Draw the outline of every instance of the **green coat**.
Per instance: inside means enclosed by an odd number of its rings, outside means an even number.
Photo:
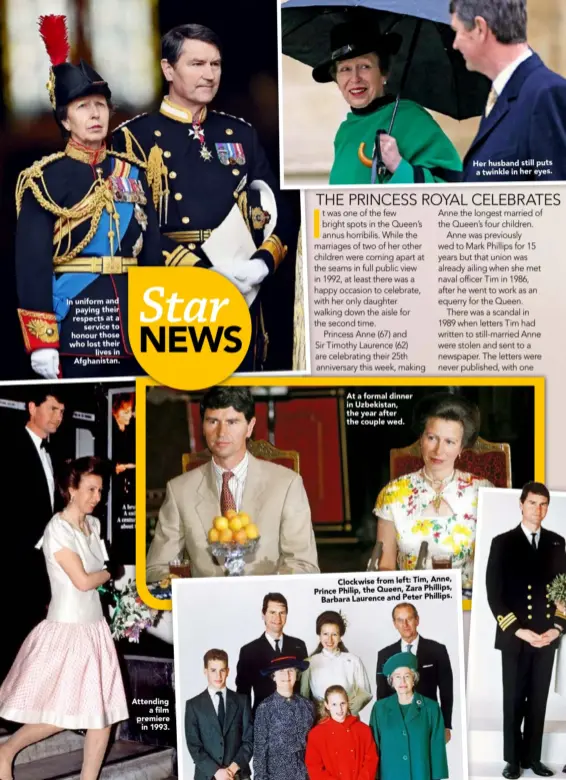
[[[370,725],[378,748],[379,760],[379,768],[378,773],[380,780],[441,780],[449,777],[446,752],[444,722],[438,703],[415,692],[413,700],[408,709],[404,720],[398,701],[397,694],[377,701],[373,707],[370,720]]]
[[[389,184],[429,183],[459,180],[462,169],[462,163],[456,150],[438,124],[426,110],[412,101],[400,100],[392,134],[397,142],[402,161],[393,175],[389,171],[376,183]],[[365,141],[365,156],[371,159],[377,130],[388,131],[395,103],[391,99],[383,98],[374,111],[364,114],[350,112],[339,128],[334,143],[335,157],[328,182],[333,185],[357,184],[371,185],[371,169],[362,163],[358,155],[360,143]]]

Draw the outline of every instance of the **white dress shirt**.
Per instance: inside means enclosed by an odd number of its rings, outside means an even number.
[[[30,437],[36,448],[42,464],[49,490],[52,510],[54,506],[54,498],[55,486],[52,462],[47,450],[41,446],[43,439],[35,433],[28,427],[26,425],[26,429]]]
[[[521,522],[521,527],[527,538],[530,545],[532,546],[532,534],[533,534],[532,530],[527,527]],[[540,526],[538,530],[535,534],[535,540],[536,548],[538,549],[540,538],[541,528],[540,530]]]
[[[401,642],[401,652],[410,652],[415,655],[416,655],[418,651],[418,646],[420,637],[417,633],[417,637],[413,641],[409,643],[402,639]],[[408,650],[408,645],[411,644],[411,651]]]
[[[500,96],[516,69],[534,53],[529,49],[522,54],[499,73],[492,83],[492,89]]]
[[[247,451],[240,463],[231,469],[225,469],[221,467],[212,459],[219,499],[221,495],[223,476],[224,472],[231,471],[233,475],[228,482],[228,486],[234,498],[237,511],[241,511],[243,496],[247,475],[249,459]]]
[[[282,652],[283,648],[283,635],[276,640],[276,639],[266,632],[265,631],[265,636],[267,640],[271,646],[274,651],[277,652],[277,649],[275,643],[277,640],[279,643],[279,652]]]
[[[219,701],[218,693],[221,693],[224,701],[224,707],[226,712],[227,699],[226,688],[225,686],[223,689],[217,689],[211,686],[207,689],[212,701],[216,714],[218,715]]]

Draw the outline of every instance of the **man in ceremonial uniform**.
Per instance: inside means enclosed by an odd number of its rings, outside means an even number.
[[[166,265],[211,267],[231,280],[245,296],[250,308],[253,329],[250,349],[240,368],[241,372],[262,369],[267,347],[259,302],[259,291],[262,282],[277,269],[299,229],[283,213],[278,187],[254,128],[242,119],[208,109],[219,88],[221,71],[221,42],[213,31],[200,25],[188,24],[174,28],[163,37],[161,66],[170,91],[157,112],[141,115],[117,128],[112,141],[115,150],[139,156],[146,166],[160,223],[163,253]]]
[[[530,482],[524,486],[520,499],[522,521],[517,527],[494,538],[491,545],[486,574],[487,596],[490,607],[497,621],[495,647],[502,651],[503,698],[504,759],[507,763],[503,771],[505,778],[519,778],[523,769],[529,768],[537,775],[545,777],[554,775],[540,760],[546,707],[557,640],[566,626],[566,616],[548,600],[547,587],[556,575],[566,571],[565,538],[541,527],[551,498],[547,489],[542,483]]]

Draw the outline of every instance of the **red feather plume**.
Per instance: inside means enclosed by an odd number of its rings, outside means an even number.
[[[48,15],[39,17],[39,32],[44,42],[52,67],[63,63],[67,61],[70,49],[68,39],[68,33],[66,23],[66,17],[63,15]]]

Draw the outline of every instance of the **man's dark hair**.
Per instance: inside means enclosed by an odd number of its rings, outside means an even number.
[[[404,602],[399,604],[395,605],[392,611],[392,618],[395,622],[395,613],[397,609],[404,608],[408,608],[412,609],[414,617],[418,619],[419,615],[415,606],[412,603]]]
[[[221,57],[222,55],[222,45],[220,40],[216,33],[209,28],[199,24],[184,24],[176,27],[167,32],[162,38],[161,45],[161,58],[167,60],[171,65],[175,65],[179,58],[185,40],[197,40],[214,45],[218,50]]]
[[[476,17],[483,17],[499,43],[508,44],[524,43],[527,39],[527,15],[526,0],[450,0],[450,13],[456,14],[469,30],[473,29]]]
[[[520,502],[522,505],[525,501],[529,493],[536,495],[542,496],[546,498],[549,503],[550,501],[550,495],[549,491],[545,485],[539,482],[532,481],[527,483],[523,486],[520,498]]]
[[[230,407],[234,408],[237,412],[243,413],[248,424],[255,415],[255,406],[254,399],[248,387],[235,387],[215,386],[207,391],[201,400],[200,407],[201,420],[204,420],[206,410],[225,409]]]
[[[217,649],[209,649],[205,654],[203,658],[204,666],[205,670],[207,668],[210,661],[220,661],[225,663],[226,668],[230,667],[229,666],[228,655],[225,650]]]
[[[269,602],[272,602],[283,605],[285,608],[286,612],[288,612],[288,604],[286,598],[280,593],[269,593],[264,596],[262,608],[262,614],[266,613]]]
[[[58,403],[63,404],[65,403],[65,399],[60,389],[49,385],[35,385],[30,387],[27,399],[27,404],[33,403],[37,406],[39,406],[46,401],[48,397],[53,397]]]

